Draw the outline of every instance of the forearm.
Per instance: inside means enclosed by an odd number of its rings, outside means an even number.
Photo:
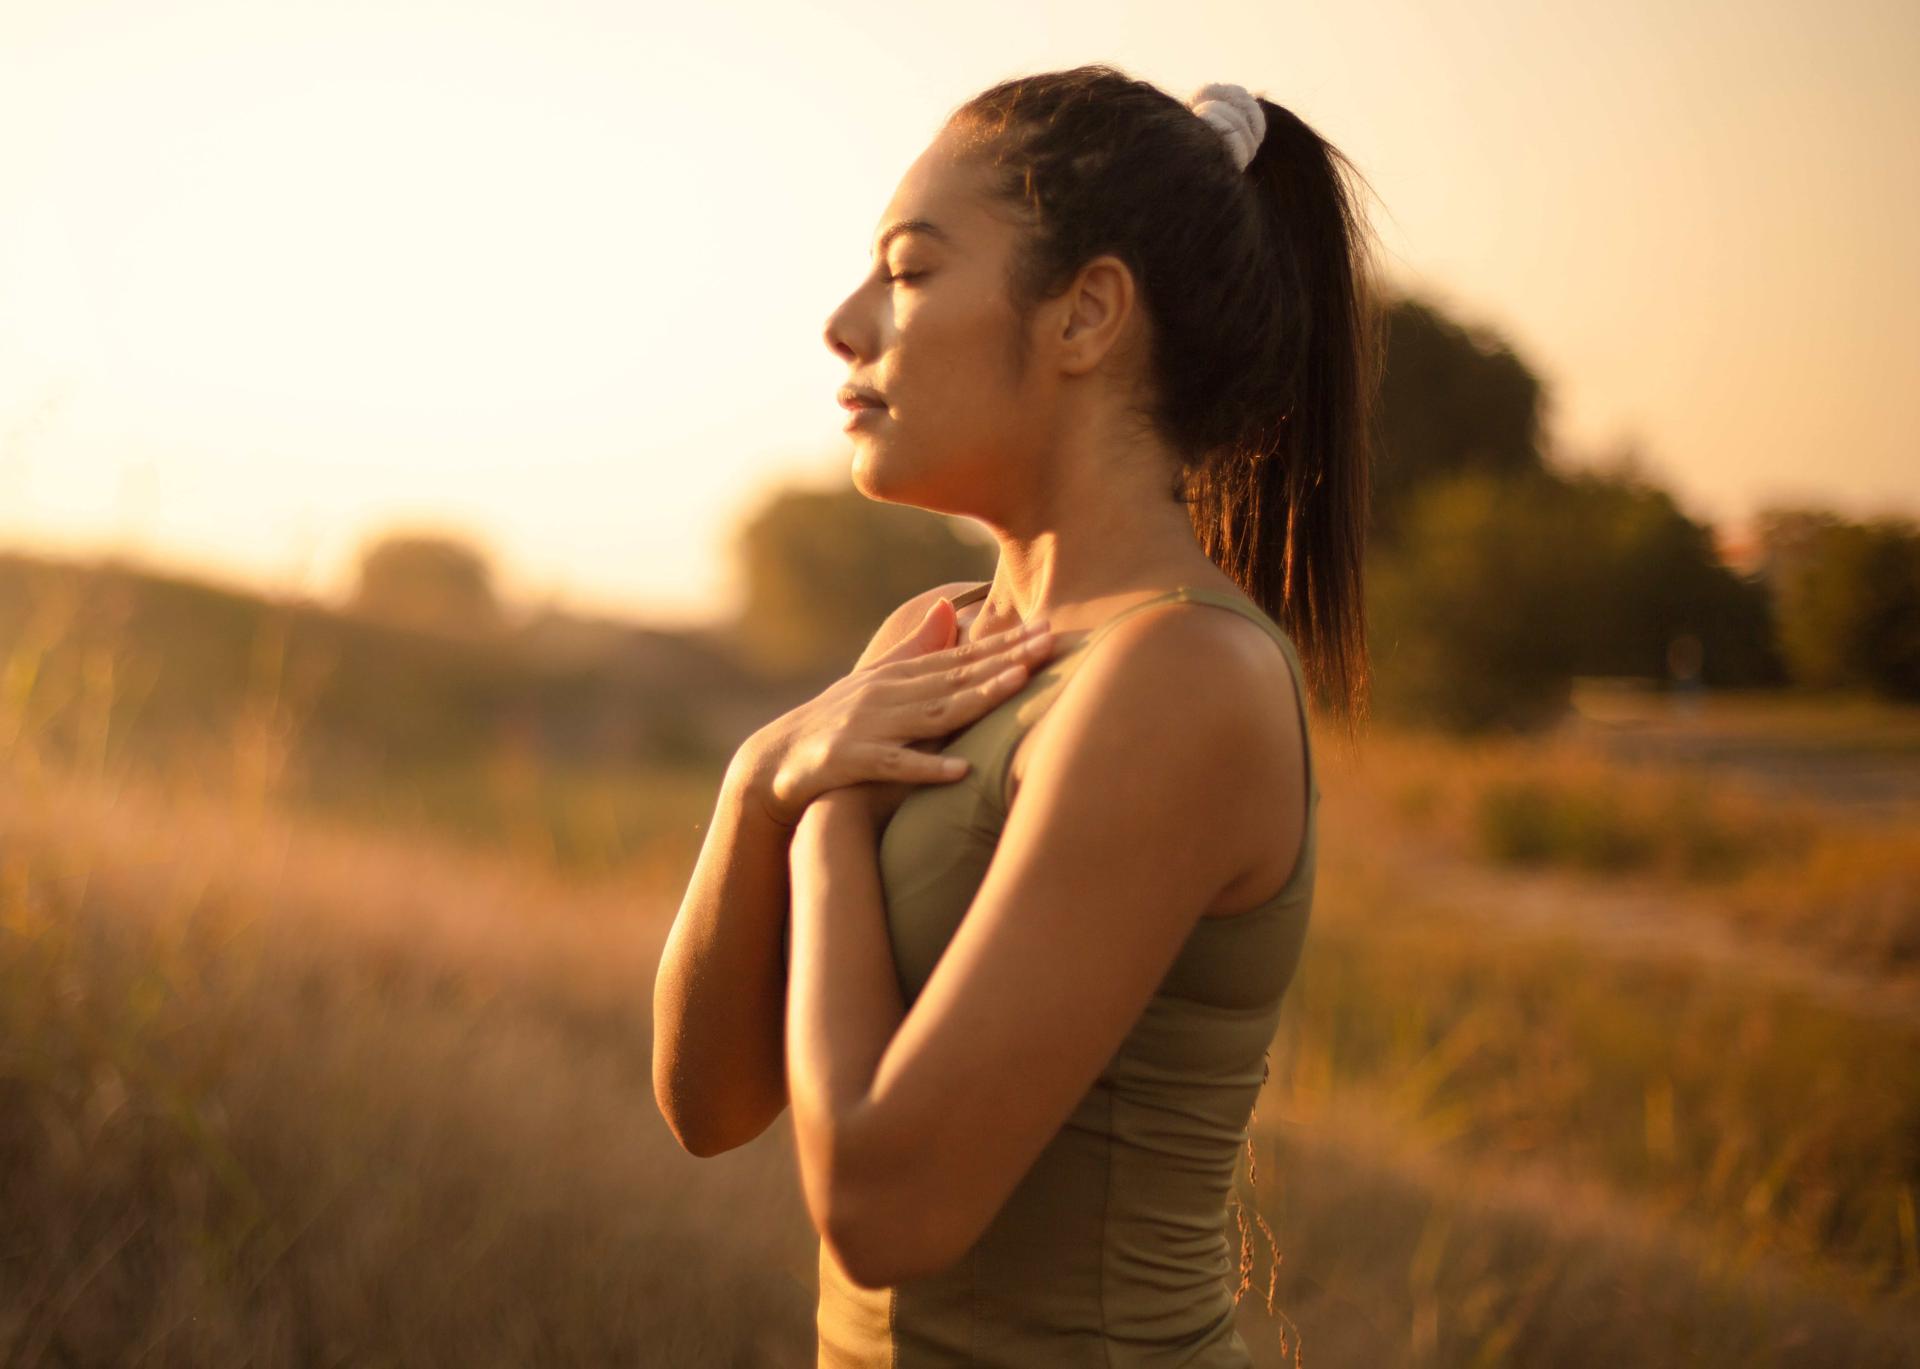
[[[788,1082],[803,1181],[816,1222],[828,1223],[841,1196],[833,1192],[837,1166],[846,1163],[881,1060],[906,1013],[884,917],[875,826],[856,799],[834,793],[811,804],[796,830],[790,855],[792,876],[792,948],[787,1009]]]
[[[660,959],[653,996],[653,1078],[657,1104],[685,1149],[706,1156],[739,1146],[764,1131],[785,1105],[784,1042],[786,967],[781,944],[788,918],[790,830],[776,823],[756,800],[753,785],[760,781],[759,754],[751,742],[736,755],[721,786],[708,832]]]

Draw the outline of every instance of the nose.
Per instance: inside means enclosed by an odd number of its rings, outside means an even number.
[[[827,319],[823,331],[823,338],[830,351],[845,363],[870,362],[877,350],[873,336],[875,320],[872,316],[872,302],[866,295],[865,283],[844,298]]]
[[[846,341],[843,320],[847,305],[843,304],[828,317],[823,333],[825,343],[834,354],[844,362],[853,362],[856,358],[856,350]]]

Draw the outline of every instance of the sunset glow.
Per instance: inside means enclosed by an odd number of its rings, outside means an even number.
[[[966,14],[845,4],[726,4],[662,12],[614,4],[71,5],[8,0],[0,25],[0,544],[76,552],[110,550],[282,588],[332,593],[362,536],[399,522],[455,527],[492,547],[514,593],[665,619],[713,616],[728,602],[728,532],[768,480],[843,477],[848,453],[832,393],[845,373],[819,336],[827,313],[853,283],[892,185],[949,109],[985,85],[1021,71],[1107,60],[1182,96],[1206,80],[1234,80],[1293,108],[1345,150],[1369,177],[1392,276],[1506,336],[1549,383],[1554,434],[1571,457],[1634,446],[1695,517],[1737,520],[1770,498],[1807,498],[1863,514],[1920,505],[1915,330],[1920,278],[1909,238],[1920,209],[1920,11],[1906,4],[1527,6],[1346,6],[982,4]]]

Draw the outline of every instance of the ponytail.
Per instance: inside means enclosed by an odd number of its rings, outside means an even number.
[[[1066,287],[1085,260],[1107,251],[1127,262],[1139,282],[1149,323],[1149,386],[1143,412],[1180,460],[1169,494],[1184,501],[1205,554],[1294,640],[1311,697],[1353,731],[1368,709],[1368,671],[1363,576],[1382,321],[1374,295],[1371,244],[1350,161],[1288,110],[1261,98],[1266,133],[1243,172],[1214,125],[1168,93],[1102,63],[1003,81],[966,102],[952,116],[972,153],[997,172],[997,194],[1022,208],[1029,226],[1009,264],[1008,293],[1019,319]]]
[[[1351,729],[1367,713],[1368,675],[1364,569],[1375,411],[1383,355],[1368,232],[1347,159],[1290,111],[1263,99],[1267,133],[1244,174],[1259,209],[1271,266],[1264,305],[1273,315],[1270,359],[1256,373],[1247,431],[1188,470],[1185,494],[1196,533],[1208,555],[1298,643],[1311,692]]]

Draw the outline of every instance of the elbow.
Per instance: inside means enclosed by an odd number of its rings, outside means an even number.
[[[957,1204],[961,1195],[952,1180],[954,1164],[937,1143],[916,1128],[901,1128],[897,1118],[880,1119],[869,1101],[828,1120],[814,1107],[801,1106],[796,1118],[801,1166],[809,1203],[822,1243],[851,1282],[866,1290],[879,1290],[948,1271],[964,1257],[980,1231],[970,1231]]]
[[[776,1088],[753,1088],[751,1076],[736,1077],[719,1088],[714,1087],[715,1072],[694,1069],[686,1055],[667,1048],[665,1035],[656,1031],[652,1068],[652,1085],[657,1108],[676,1142],[690,1155],[708,1159],[747,1144],[767,1131],[787,1105],[783,1078]]]
[[[711,1112],[693,1105],[684,1088],[676,1086],[670,1073],[655,1069],[654,1092],[657,1109],[677,1144],[688,1154],[698,1158],[710,1158],[735,1148],[749,1138],[728,1133]]]
[[[685,1153],[697,1158],[711,1158],[731,1148],[691,1130],[663,1111],[669,1131]]]
[[[657,1023],[653,1040],[652,1067],[652,1084],[656,1107],[673,1138],[689,1154],[704,1158],[716,1153],[699,1127],[693,1110],[686,1106],[683,1091],[676,1079],[670,1055],[662,1047],[664,1036]]]
[[[856,1224],[845,1217],[837,1215],[824,1224],[821,1235],[835,1262],[855,1286],[869,1291],[891,1288],[910,1276],[905,1271],[905,1262],[900,1257],[904,1252],[883,1232]]]
[[[655,1086],[656,1104],[672,1136],[686,1153],[697,1158],[712,1158],[743,1146],[763,1133],[778,1113],[762,1111],[751,1117],[743,1116],[728,1118],[697,1110],[676,1102],[672,1091]]]
[[[656,1105],[671,1135],[684,1152],[699,1158],[708,1158],[722,1152],[725,1148],[715,1144],[712,1138],[701,1131],[690,1116],[683,1110],[676,1107],[670,1092],[661,1088],[656,1080],[655,1093]]]
[[[868,1291],[887,1288],[947,1271],[965,1254],[964,1246],[952,1239],[936,1199],[896,1189],[882,1193],[873,1183],[841,1180],[834,1184],[834,1195],[820,1235],[836,1261],[852,1283]]]

